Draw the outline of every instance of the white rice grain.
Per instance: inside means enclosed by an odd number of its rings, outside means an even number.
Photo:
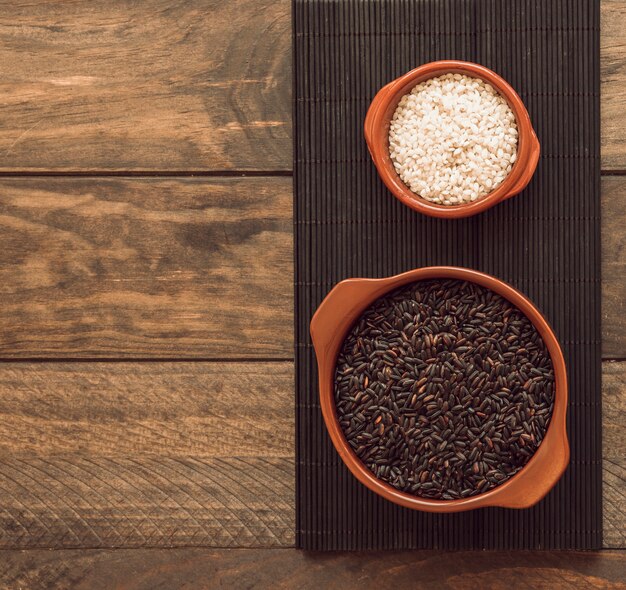
[[[403,182],[416,194],[432,202],[444,205],[455,205],[472,202],[490,193],[502,183],[511,170],[517,156],[518,130],[514,114],[506,101],[492,86],[481,79],[460,74],[446,74],[420,83],[408,94],[402,97],[392,119],[389,134],[389,151],[395,168]]]

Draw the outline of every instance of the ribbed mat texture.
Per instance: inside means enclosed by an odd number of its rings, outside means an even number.
[[[295,239],[297,462],[297,546],[309,550],[421,548],[457,549],[595,549],[601,547],[600,209],[599,112],[599,2],[586,0],[294,0]],[[319,405],[316,361],[309,334],[309,322],[317,306],[335,283],[348,277],[383,277],[428,265],[457,265],[485,271],[515,286],[535,302],[554,328],[565,353],[570,387],[568,426],[572,454],[570,466],[559,484],[539,505],[527,510],[486,509],[451,515],[434,515],[397,507],[367,490],[345,469],[326,433]],[[439,59],[461,59],[483,64],[501,74],[518,92],[527,106],[543,149],[538,169],[528,188],[518,196],[476,217],[459,221],[435,220],[403,207],[383,186],[369,157],[363,137],[363,122],[370,100],[383,85],[420,64]]]

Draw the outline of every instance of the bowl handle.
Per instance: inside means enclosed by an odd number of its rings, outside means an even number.
[[[364,300],[369,300],[370,294],[383,292],[388,279],[370,279],[353,278],[342,281],[334,286],[319,306],[310,323],[310,332],[313,345],[321,367],[324,360],[332,363],[336,348],[343,340],[343,335],[337,326],[344,322],[346,318],[360,315],[361,311],[356,305]]]
[[[520,193],[529,183],[536,169],[540,154],[540,144],[534,129],[531,128],[530,139],[531,141],[529,159],[526,169],[520,178],[503,199],[504,200],[508,199]]]
[[[364,124],[364,131],[366,142],[371,153],[371,147],[375,130],[375,124],[374,122],[379,109],[387,93],[394,82],[392,81],[380,89],[373,99],[367,112]]]
[[[511,480],[511,486],[499,497],[485,503],[485,506],[496,506],[505,508],[520,509],[528,508],[538,503],[550,492],[562,476],[568,466],[570,453],[565,424],[565,418],[559,426],[559,434],[557,440],[553,439],[549,449],[545,440],[536,452],[538,456],[536,460],[526,465],[520,473],[524,477],[516,481]]]

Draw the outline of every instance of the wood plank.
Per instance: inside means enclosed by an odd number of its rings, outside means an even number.
[[[0,369],[0,547],[123,547],[194,545],[233,547],[293,545],[295,529],[293,363],[4,363]]]
[[[293,363],[2,363],[0,371],[0,548],[39,547],[151,547],[183,545],[222,546],[292,546],[294,542],[295,499],[293,389]],[[626,362],[604,362],[604,503],[605,547],[626,547],[626,499],[624,447],[625,427],[621,419],[626,401]]]
[[[623,417],[626,410],[626,362],[604,362],[603,367],[603,518],[604,547],[626,548],[626,424]]]
[[[226,547],[289,546],[294,544],[295,513],[293,457],[217,457],[211,458],[188,456],[95,456],[80,453],[70,455],[40,456],[32,454],[15,457],[4,455],[0,459],[0,548],[50,547],[54,548],[207,546]]]
[[[47,170],[285,170],[291,168],[291,34],[289,0],[186,1],[148,0],[139,3],[117,0],[105,2],[49,2],[45,0],[20,0],[2,3],[0,10],[0,88],[4,108],[0,111],[0,171]]]
[[[3,328],[0,338],[0,358],[136,358],[141,357],[174,358],[293,358],[293,333],[291,179],[262,177],[222,179],[114,179],[108,178],[0,179],[0,226],[3,231],[3,248],[0,252],[0,318]],[[626,358],[625,284],[626,250],[622,229],[626,224],[626,176],[603,177],[603,353],[606,358]]]
[[[603,358],[626,358],[626,236],[624,230],[626,226],[626,176],[610,176],[602,178],[602,340]]]
[[[253,457],[278,458],[293,455],[294,443],[293,362],[250,363],[182,362],[153,363],[0,363],[0,458],[48,457],[74,453],[90,457],[157,455],[203,458],[222,457]]]
[[[315,554],[292,550],[230,549],[215,550],[182,548],[169,550],[47,551],[3,551],[4,566],[0,582],[10,588],[50,588],[150,590],[157,588],[283,588],[344,590],[371,585],[378,587],[423,589],[442,588],[457,590],[484,588],[507,590],[514,588],[552,589],[559,588],[625,588],[626,553],[618,551],[584,552],[455,552],[452,559],[448,552],[420,551]]]
[[[289,0],[258,0],[169,2],[165,0],[149,0],[134,6],[123,0],[100,3],[51,3],[44,0],[21,0],[4,4],[0,12],[0,76],[4,107],[0,113],[0,171],[130,170],[291,170],[291,17]],[[626,1],[602,0],[601,66],[602,118],[602,166],[606,169],[626,169],[626,132],[620,122],[626,105],[626,44],[622,32],[626,23]]]
[[[626,38],[623,33],[626,26],[626,0],[601,0],[601,33],[600,37],[601,51],[601,141],[602,169],[626,170],[626,129],[622,122],[624,112],[626,108]]]
[[[60,178],[7,178],[0,180],[0,228],[4,237],[0,254],[0,358],[39,357],[145,357],[172,358],[293,357],[292,221],[291,178],[172,179]]]

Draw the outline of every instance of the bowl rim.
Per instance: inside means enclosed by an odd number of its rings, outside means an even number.
[[[506,80],[493,71],[479,64],[457,60],[441,60],[424,64],[397,78],[380,89],[372,101],[367,112],[364,124],[365,137],[369,152],[380,176],[387,188],[404,204],[417,211],[431,216],[443,218],[459,218],[475,215],[518,193],[527,186],[536,169],[540,153],[540,145],[530,119],[527,109],[518,94]],[[473,202],[456,205],[442,205],[430,202],[409,189],[397,173],[390,158],[388,134],[391,117],[401,98],[420,82],[449,73],[460,73],[483,79],[493,86],[507,101],[515,116],[518,127],[518,149],[517,158],[511,171],[502,183],[487,195]]]
[[[569,446],[566,428],[566,416],[568,393],[565,360],[556,336],[545,318],[528,298],[511,286],[488,274],[466,268],[445,266],[435,266],[415,269],[398,275],[380,279],[351,278],[340,282],[331,290],[318,308],[311,321],[311,335],[318,362],[320,404],[326,427],[335,448],[348,468],[357,479],[375,493],[397,504],[410,508],[431,512],[449,513],[490,506],[514,508],[527,508],[538,502],[552,489],[564,472],[569,462]],[[490,289],[507,299],[529,318],[546,344],[555,370],[555,401],[551,419],[543,441],[525,466],[511,478],[486,492],[466,498],[451,500],[436,500],[405,493],[378,479],[358,458],[345,438],[336,414],[334,398],[334,375],[337,356],[348,332],[362,312],[377,299],[389,292],[408,283],[437,278],[444,279],[451,278],[470,281]]]

